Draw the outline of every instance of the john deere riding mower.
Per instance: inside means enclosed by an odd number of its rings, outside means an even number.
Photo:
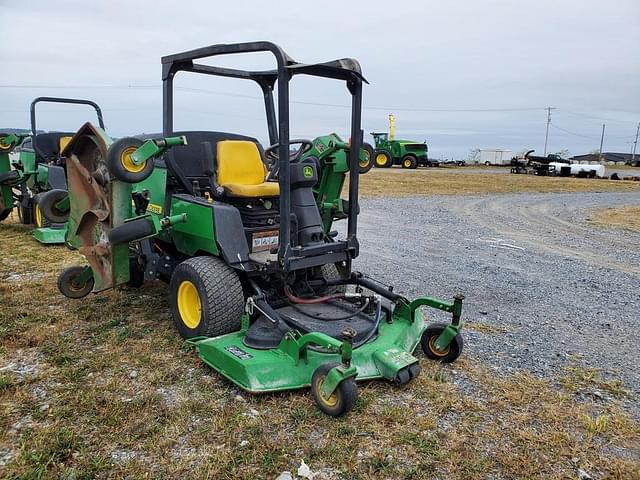
[[[195,348],[201,360],[240,387],[251,392],[268,392],[310,387],[319,409],[332,416],[342,415],[353,407],[357,396],[356,381],[383,378],[402,386],[420,374],[420,365],[413,352],[420,343],[428,358],[452,363],[462,352],[462,296],[449,302],[424,296],[411,301],[387,286],[351,268],[360,250],[357,236],[359,161],[362,142],[361,111],[363,77],[357,60],[345,59],[316,64],[300,64],[271,42],[223,44],[163,57],[163,134],[145,139],[124,138],[114,142],[100,129],[86,123],[66,147],[70,205],[68,241],[86,257],[89,266],[66,269],[59,277],[59,288],[64,295],[75,298],[121,285],[160,279],[169,282],[169,303],[176,329]],[[254,81],[263,93],[270,146],[264,150],[255,137],[210,131],[174,131],[173,82],[179,71]],[[289,83],[296,74],[344,81],[352,99],[351,142],[344,142],[335,134],[309,139],[289,139]],[[271,52],[278,66],[273,71],[252,71],[217,67],[195,61],[204,58],[252,52]],[[427,325],[421,306],[428,306],[451,313],[452,323]],[[344,218],[347,222],[342,234],[333,229],[333,222]],[[277,84],[277,112],[274,106],[274,88]]]
[[[66,132],[55,132],[37,133],[36,107],[37,103],[57,103],[89,105],[95,109],[100,127],[105,129],[100,108],[97,104],[89,100],[47,97],[38,97],[31,104],[30,111],[31,135],[0,135],[0,221],[8,217],[14,207],[18,209],[20,219],[23,224],[33,224],[37,227],[33,232],[34,236],[39,242],[49,244],[64,243],[66,231],[65,217],[68,206],[61,205],[62,211],[50,207],[67,197],[66,166],[61,152],[74,133]],[[19,144],[20,150],[17,160],[10,161],[9,155]]]

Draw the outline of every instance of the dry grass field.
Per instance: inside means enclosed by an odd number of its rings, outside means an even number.
[[[640,207],[636,206],[626,206],[628,207],[608,208],[597,211],[593,216],[591,220],[595,223],[603,226],[610,227],[621,228],[636,231],[640,231]]]
[[[285,470],[295,472],[303,459],[317,475],[315,479],[392,479],[577,478],[581,469],[596,478],[628,479],[640,478],[640,425],[621,410],[620,401],[629,395],[619,380],[603,378],[598,370],[579,367],[578,359],[554,378],[540,379],[526,373],[508,374],[464,356],[458,363],[445,367],[421,358],[423,373],[416,381],[400,389],[383,382],[361,383],[358,404],[346,418],[334,419],[318,413],[308,391],[256,396],[245,394],[198,361],[196,355],[185,346],[172,326],[167,306],[165,285],[157,282],[138,290],[118,290],[75,301],[62,297],[56,290],[56,275],[66,266],[81,262],[79,255],[62,247],[43,247],[31,238],[28,226],[0,225],[0,477],[13,479],[170,478],[236,479],[274,478]],[[504,334],[482,323],[470,321],[466,327],[486,335]]]
[[[545,177],[534,175],[522,175],[487,173],[466,173],[461,171],[453,173],[440,170],[420,169],[407,171],[395,168],[390,170],[384,169],[374,169],[360,177],[360,189],[362,197],[387,196],[488,194],[527,192],[554,193],[565,192],[635,191],[640,191],[640,182],[626,180],[616,181],[600,179],[587,179],[552,177]]]

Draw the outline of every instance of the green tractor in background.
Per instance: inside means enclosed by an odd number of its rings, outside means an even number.
[[[409,169],[414,169],[420,166],[438,166],[439,162],[429,159],[428,154],[428,147],[426,142],[421,143],[409,140],[395,140],[395,118],[393,114],[389,114],[389,132],[373,132],[370,134],[374,137],[375,149],[374,154],[375,166],[379,168],[387,168],[393,165],[400,165],[404,168]]]
[[[424,296],[410,301],[389,287],[351,268],[360,251],[357,235],[359,174],[363,163],[361,117],[363,76],[358,62],[350,58],[315,64],[300,64],[271,42],[214,45],[162,58],[163,100],[163,133],[142,138],[124,138],[114,141],[100,129],[87,122],[66,147],[69,203],[68,243],[86,257],[88,265],[71,267],[59,274],[58,287],[66,297],[76,298],[125,284],[132,286],[159,279],[168,282],[169,305],[176,329],[196,350],[203,362],[240,387],[251,392],[270,392],[309,387],[320,410],[339,417],[353,408],[357,395],[356,381],[383,378],[402,386],[418,376],[421,367],[413,352],[420,344],[428,358],[452,363],[462,353],[462,296],[450,302]],[[239,79],[256,83],[263,94],[270,145],[265,150],[255,138],[239,134],[209,131],[173,131],[173,77],[184,72]],[[289,82],[298,74],[343,81],[351,97],[351,131],[348,143],[333,133],[310,140],[289,138]],[[254,71],[219,67],[195,61],[227,54],[269,52],[276,58],[276,70]],[[421,306],[429,306],[452,314],[452,323],[427,325]],[[347,220],[343,229],[333,230],[335,220]],[[51,207],[64,211],[63,199]],[[277,89],[277,110],[273,101]]]
[[[40,242],[47,244],[57,244],[64,243],[67,230],[65,220],[69,206],[61,205],[62,210],[46,208],[67,197],[66,167],[64,157],[60,154],[72,137],[73,132],[48,132],[38,133],[36,118],[36,105],[40,103],[55,103],[89,105],[95,110],[100,128],[104,129],[101,108],[90,100],[51,97],[38,97],[31,102],[30,111],[31,134],[0,134],[0,221],[6,219],[14,208],[17,208],[21,223],[36,225],[32,235]],[[19,149],[17,158],[11,159],[9,154]],[[49,201],[44,200],[49,196]]]

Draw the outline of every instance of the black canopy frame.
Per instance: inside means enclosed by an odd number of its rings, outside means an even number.
[[[173,98],[173,83],[176,73],[182,71],[224,77],[251,80],[257,83],[263,95],[269,138],[272,145],[278,143],[280,202],[280,220],[278,260],[285,271],[342,261],[349,262],[358,255],[357,228],[359,172],[359,153],[363,140],[363,132],[361,128],[362,84],[366,83],[357,60],[348,58],[315,64],[304,64],[296,62],[277,45],[266,41],[231,44],[218,44],[162,57],[163,103],[163,136],[170,136],[174,133],[173,124],[174,103]],[[300,74],[344,81],[351,96],[351,146],[349,158],[349,191],[347,240],[311,247],[291,246],[291,222],[284,220],[291,218],[289,155],[290,140],[289,117],[289,83],[293,76]],[[253,71],[198,64],[194,60],[223,55],[250,53],[269,52],[276,58],[276,70]],[[168,152],[166,166],[186,190],[192,193],[192,187],[176,166],[172,154]],[[277,115],[274,103],[274,90],[277,85]]]

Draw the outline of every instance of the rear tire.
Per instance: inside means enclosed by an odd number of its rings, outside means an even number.
[[[31,225],[34,223],[33,206],[32,200],[29,200],[27,206],[22,205],[22,202],[18,207],[19,219],[22,224],[27,225]]]
[[[330,280],[341,279],[342,277],[336,265],[331,263],[320,266],[321,276],[326,280]],[[325,295],[330,295],[338,293],[346,293],[346,285],[336,285],[334,286],[328,286],[323,293]]]
[[[6,219],[10,215],[12,210],[11,208],[6,208],[8,209],[1,210],[0,213],[0,221],[2,221]]]
[[[49,223],[64,223],[69,219],[70,210],[59,210],[55,205],[69,196],[68,191],[60,189],[55,189],[44,193],[40,194],[39,203],[39,207],[42,217]]]
[[[383,150],[375,151],[375,156],[374,158],[376,168],[388,168],[392,166],[393,162],[391,155],[387,151]]]
[[[409,169],[416,169],[418,165],[418,163],[417,158],[413,155],[408,154],[403,157],[401,162],[402,168]]]
[[[219,258],[210,256],[198,256],[186,260],[178,265],[172,275],[170,282],[170,307],[175,326],[183,338],[190,338],[198,336],[215,337],[239,330],[244,309],[244,298],[242,286],[237,273]]]

